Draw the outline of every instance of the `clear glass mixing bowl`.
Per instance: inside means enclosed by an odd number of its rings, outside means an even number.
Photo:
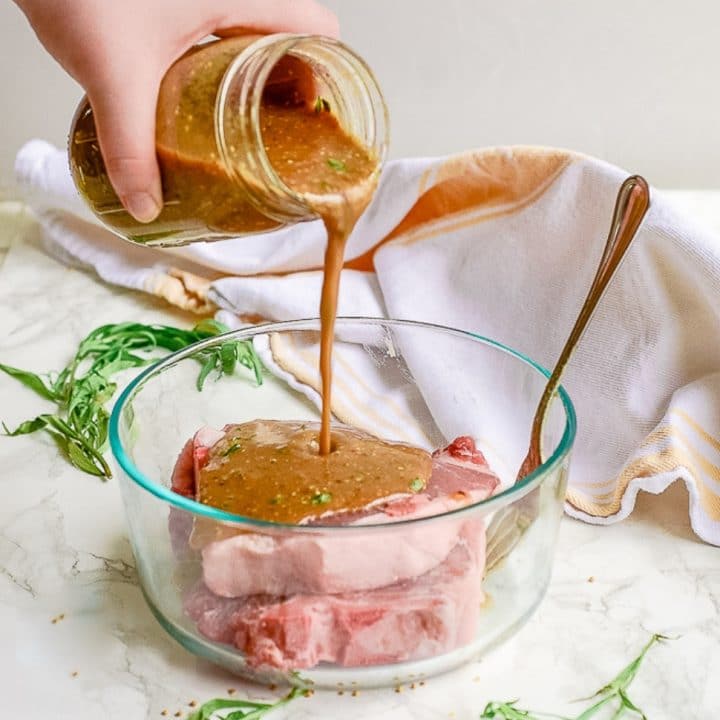
[[[473,438],[502,482],[490,498],[430,516],[371,525],[283,525],[244,518],[200,503],[173,490],[171,477],[183,445],[204,425],[216,428],[257,419],[318,420],[318,320],[307,320],[256,326],[200,342],[163,360],[142,373],[124,391],[112,411],[110,435],[141,585],[148,603],[163,627],[187,649],[243,676],[263,682],[368,687],[413,681],[447,670],[479,656],[514,633],[539,605],[549,581],[575,429],[574,407],[562,388],[549,412],[543,435],[544,464],[520,483],[512,483],[527,449],[532,418],[548,373],[526,357],[491,340],[470,333],[422,323],[356,318],[337,320],[333,414],[336,420],[389,440],[409,442],[432,451],[463,435]],[[261,385],[251,371],[241,366],[232,376],[208,377],[201,392],[196,387],[198,373],[209,352],[233,340],[251,343],[262,363]]]

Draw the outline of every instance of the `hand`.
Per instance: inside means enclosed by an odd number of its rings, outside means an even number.
[[[308,33],[337,36],[338,24],[335,15],[313,0],[97,0],[15,0],[30,22],[43,45],[85,89],[94,112],[100,145],[111,182],[126,209],[139,221],[148,222],[156,217],[162,206],[161,181],[155,153],[155,115],[160,82],[168,67],[191,46],[210,34],[227,35],[250,31]]]

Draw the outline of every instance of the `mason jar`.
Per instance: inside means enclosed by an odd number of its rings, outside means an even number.
[[[313,197],[287,186],[272,163],[272,137],[263,138],[261,112],[263,100],[278,94],[294,97],[312,112],[331,112],[341,129],[368,153],[374,178],[378,177],[388,149],[388,113],[380,88],[369,67],[355,52],[336,40],[320,36],[279,34],[246,36],[217,40],[196,46],[173,64],[161,82],[156,115],[156,151],[162,179],[163,209],[153,222],[140,223],[124,209],[110,182],[100,150],[92,109],[86,97],[78,106],[69,135],[69,161],[75,184],[87,204],[106,227],[134,243],[155,246],[177,246],[200,240],[215,240],[276,229],[285,225],[315,219],[319,196],[334,192],[320,184]]]

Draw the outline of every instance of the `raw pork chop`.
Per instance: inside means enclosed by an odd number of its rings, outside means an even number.
[[[174,492],[189,498],[195,499],[195,479],[198,472],[207,461],[210,448],[224,436],[223,432],[208,428],[203,428],[187,441],[180,454],[173,470],[171,481],[171,487]],[[171,508],[168,523],[172,549],[178,559],[182,559],[192,553],[189,543],[193,528],[193,516],[185,511]]]
[[[420,576],[438,565],[455,546],[465,521],[447,517],[427,524],[359,532],[348,531],[334,532],[331,538],[321,532],[247,532],[216,540],[217,523],[210,527],[209,541],[202,546],[203,580],[211,591],[223,597],[241,597],[254,594],[287,595],[297,593],[340,593],[377,588]],[[422,492],[391,497],[359,511],[307,518],[308,525],[370,525],[437,515],[486,498],[494,492],[500,482],[470,438],[464,436],[434,455],[431,478]],[[183,449],[173,474],[173,489],[186,496],[194,496],[196,476],[209,454],[209,448],[224,436],[220,431],[204,428]],[[184,513],[182,518],[170,521],[175,553],[182,554],[192,530]],[[202,535],[196,526],[193,536]]]
[[[198,630],[210,640],[234,645],[242,651],[249,665],[286,669],[310,668],[321,662],[330,662],[345,666],[363,666],[421,659],[448,652],[467,644],[474,638],[482,599],[481,581],[484,549],[484,530],[480,520],[466,522],[461,537],[444,560],[424,575],[372,591],[318,595],[299,594],[288,598],[257,595],[239,599],[218,598],[202,581],[185,598],[185,611],[197,624]]]

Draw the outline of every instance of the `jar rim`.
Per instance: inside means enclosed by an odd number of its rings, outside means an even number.
[[[369,140],[358,138],[362,143],[370,147],[377,159],[375,171],[378,175],[387,157],[389,116],[387,107],[376,79],[366,62],[344,43],[321,35],[278,33],[260,37],[239,53],[227,67],[217,94],[215,109],[215,129],[217,145],[223,162],[233,178],[244,186],[251,201],[266,215],[281,222],[316,219],[308,204],[309,193],[298,193],[286,184],[275,170],[265,150],[260,123],[260,110],[263,91],[270,74],[278,61],[289,54],[324,65],[330,62],[344,63],[355,81],[346,87],[366,96],[365,110],[369,117],[367,122],[376,126]],[[239,155],[229,136],[230,123],[239,132],[242,149]],[[347,118],[337,115],[342,126]],[[264,183],[261,191],[258,180]]]

